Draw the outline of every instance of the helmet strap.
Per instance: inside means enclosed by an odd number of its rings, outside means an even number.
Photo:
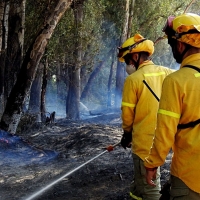
[[[191,46],[185,43],[185,47],[186,46],[184,50],[181,54],[182,59],[186,53],[191,47]]]

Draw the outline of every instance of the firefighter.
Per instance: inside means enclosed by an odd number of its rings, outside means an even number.
[[[157,116],[158,120],[152,147],[150,152],[144,163],[146,170],[146,180],[148,184],[155,187],[156,185],[154,181],[157,168],[163,164],[168,153],[172,146],[173,154],[170,173],[171,173],[171,180],[170,199],[189,200],[200,200],[200,175],[199,171],[200,161],[200,84],[200,16],[192,13],[186,13],[175,17],[171,16],[167,19],[167,23],[163,29],[168,39],[168,43],[171,47],[175,59],[177,63],[180,63],[180,69],[166,77],[163,83],[162,93]]]
[[[165,77],[174,70],[165,67],[156,65],[151,61],[150,57],[154,52],[154,44],[152,41],[145,38],[139,34],[135,34],[134,36],[126,40],[119,49],[118,58],[120,62],[126,62],[126,72],[131,75],[126,77],[123,90],[121,107],[122,127],[124,132],[121,139],[121,145],[125,148],[131,146],[134,169],[134,180],[131,184],[130,191],[130,195],[132,199],[145,200],[158,200],[160,196],[159,192],[161,188],[160,183],[160,173],[158,168],[155,184],[156,182],[156,187],[151,187],[146,183],[145,174],[146,171],[143,164],[144,159],[148,154],[153,141],[154,132],[156,124],[156,115],[158,108],[158,101],[152,94],[143,82],[145,80],[157,96],[160,97],[162,84]]]

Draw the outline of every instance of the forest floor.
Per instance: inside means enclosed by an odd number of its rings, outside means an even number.
[[[43,125],[34,125],[14,136],[8,134],[2,131],[0,133],[0,200],[83,200],[129,200],[129,187],[133,177],[133,166],[130,148],[125,150],[119,145],[115,147],[113,151],[108,152],[106,149],[109,145],[113,145],[119,143],[122,135],[120,111],[114,111],[94,116],[88,119],[77,121],[72,121],[65,119],[56,119],[55,124]],[[163,185],[169,174],[170,155],[161,169],[161,180]]]

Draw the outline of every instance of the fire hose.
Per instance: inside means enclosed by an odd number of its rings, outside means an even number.
[[[106,150],[92,158],[76,168],[65,174],[59,178],[52,182],[47,185],[40,190],[34,193],[30,196],[27,198],[24,199],[26,200],[31,200],[40,195],[45,191],[57,183],[60,182],[60,181],[73,173],[83,167],[97,158],[101,156],[107,152],[109,152],[115,149],[113,148],[117,146],[121,143],[119,142],[114,145],[111,145],[106,148]]]

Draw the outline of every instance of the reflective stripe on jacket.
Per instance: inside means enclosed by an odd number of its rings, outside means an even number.
[[[125,130],[129,132],[133,129],[132,133],[133,137],[132,144],[132,152],[139,156],[142,160],[148,155],[150,148],[152,144],[154,134],[156,122],[156,117],[158,109],[158,102],[156,99],[146,86],[144,85],[143,81],[144,79],[157,96],[160,97],[161,91],[162,83],[165,77],[174,70],[160,66],[156,66],[151,60],[140,65],[137,71],[127,77],[124,84],[121,107],[122,111],[122,126],[123,130]]]
[[[200,175],[199,169],[200,163],[200,124],[199,124],[192,128],[180,129],[177,130],[177,124],[185,124],[200,118],[200,74],[196,70],[181,66],[192,65],[200,68],[200,53],[197,54],[194,54],[184,59],[179,70],[170,75],[164,80],[162,94],[161,96],[158,114],[158,119],[153,146],[150,155],[145,160],[145,166],[151,168],[161,166],[165,161],[165,159],[171,147],[174,152],[171,165],[171,174],[179,178],[193,191],[200,193],[200,183],[199,185]]]

